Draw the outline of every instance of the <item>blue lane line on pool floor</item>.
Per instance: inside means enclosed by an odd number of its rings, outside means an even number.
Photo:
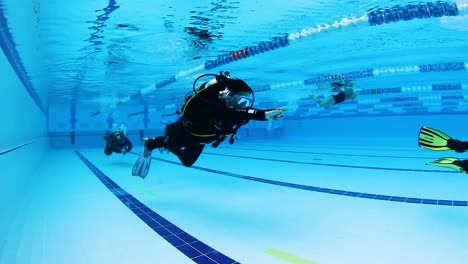
[[[263,149],[235,147],[230,147],[229,149],[239,150],[260,151],[264,152],[285,153],[301,154],[316,155],[341,156],[352,157],[363,157],[382,158],[386,158],[407,159],[434,159],[434,157],[414,156],[404,156],[386,155],[358,154],[336,153],[317,152],[307,151],[282,150],[276,149]],[[227,149],[229,148],[225,148],[223,149]]]
[[[265,158],[247,156],[233,155],[228,154],[212,153],[207,152],[203,154],[230,157],[248,159],[267,161],[287,163],[294,164],[315,165],[333,167],[353,168],[360,169],[388,170],[393,171],[419,172],[443,173],[456,173],[461,174],[457,171],[451,171],[429,170],[415,169],[393,168],[383,167],[365,166],[351,165],[335,164],[325,163],[309,162],[297,161],[277,159]]]
[[[192,166],[191,168],[199,170],[236,178],[258,182],[274,185],[303,190],[324,193],[359,198],[372,199],[393,202],[400,202],[416,204],[436,205],[445,206],[453,206],[468,207],[468,201],[454,200],[444,200],[425,198],[421,198],[407,197],[387,195],[367,193],[349,191],[325,188],[307,185],[298,184],[266,179],[243,175],[197,166]],[[183,166],[180,162],[178,162],[152,157],[153,160],[157,160],[176,165]],[[133,152],[130,154],[139,155]]]
[[[33,140],[33,141],[22,144],[19,145],[5,150],[0,151],[0,155],[2,155],[18,149],[25,146],[29,145],[39,140],[37,139],[38,140]]]
[[[79,151],[75,151],[76,154],[108,189],[137,216],[143,221],[152,229],[167,241],[196,263],[203,264],[237,264],[239,263],[195,238],[149,208],[123,189],[101,171],[82,155]]]
[[[271,144],[263,143],[265,144],[246,142],[236,142],[236,147],[233,147],[234,149],[238,146],[242,146],[255,147],[253,146],[265,147],[294,148],[310,150],[311,149],[319,149],[321,150],[325,148],[328,150],[345,150],[364,151],[368,151],[391,152],[421,152],[421,148],[417,149],[413,148],[404,149],[400,147],[382,145],[381,148],[374,148],[352,147],[336,147],[336,145],[330,146],[332,145],[317,145],[313,146],[307,145],[308,146],[302,145],[295,145],[275,144]],[[228,148],[225,146],[221,146],[218,148]],[[390,149],[385,147],[392,147]],[[231,148],[232,146],[228,147]]]

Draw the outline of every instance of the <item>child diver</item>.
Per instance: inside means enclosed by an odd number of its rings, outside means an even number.
[[[281,119],[286,108],[267,109],[263,110],[253,108],[254,100],[253,90],[242,80],[230,77],[228,72],[218,74],[203,74],[193,82],[193,92],[186,95],[185,102],[181,110],[182,114],[177,121],[166,126],[164,135],[153,138],[146,139],[144,146],[144,151],[133,167],[132,175],[145,178],[150,168],[152,150],[165,148],[178,157],[182,164],[187,167],[191,167],[197,160],[201,154],[206,144],[210,144],[216,149],[228,136],[230,145],[234,143],[236,133],[241,126],[246,124],[251,120],[257,120],[261,121]],[[203,83],[197,90],[195,87],[198,80],[206,76],[214,76],[211,81]]]

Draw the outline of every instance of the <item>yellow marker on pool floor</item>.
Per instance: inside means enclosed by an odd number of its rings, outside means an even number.
[[[265,250],[265,253],[269,255],[282,260],[289,263],[294,264],[319,264],[316,262],[305,259],[277,249],[273,248],[268,248],[270,249]]]
[[[137,189],[150,196],[154,196],[155,194],[149,190],[142,186],[138,184],[134,184],[134,187]]]

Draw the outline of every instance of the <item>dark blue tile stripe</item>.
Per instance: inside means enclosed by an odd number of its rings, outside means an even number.
[[[224,154],[215,153],[217,154],[207,152],[203,154],[212,155],[230,157],[248,159],[277,162],[294,164],[315,165],[333,167],[353,168],[362,169],[384,170],[393,171],[417,172],[446,173],[459,173],[461,172],[453,171],[430,170],[416,169],[391,168],[385,167],[361,166],[353,165],[333,164],[325,163],[309,162],[295,161],[287,160],[273,159],[256,157],[244,156]]]
[[[198,166],[192,166],[191,168],[199,170],[226,176],[263,183],[280,186],[309,191],[339,195],[352,197],[378,200],[396,202],[401,202],[422,204],[450,206],[459,206],[468,207],[468,201],[443,200],[422,198],[403,197],[399,196],[385,195],[366,193],[332,189],[313,186],[291,183],[285,182],[242,175]],[[157,160],[176,165],[184,166],[178,162],[152,157],[152,159]],[[131,153],[135,155],[140,155],[135,153]]]
[[[314,152],[310,151],[294,151],[290,150],[268,149],[249,148],[241,147],[230,147],[230,149],[243,150],[247,150],[267,152],[285,153],[304,154],[313,154],[333,156],[359,157],[366,157],[387,158],[410,159],[431,159],[434,157],[414,156],[406,156],[384,155],[371,155],[359,154],[337,153]],[[217,155],[217,153],[213,153],[205,152],[204,153],[212,155]],[[381,149],[361,149],[364,150],[377,150],[381,151]],[[397,150],[391,150],[394,151],[399,151]]]
[[[218,264],[233,264],[237,262],[195,238],[149,208],[123,189],[95,166],[79,152],[75,151],[77,155],[107,188],[136,215],[158,234],[184,254],[196,263],[205,264],[209,263]]]
[[[16,45],[10,32],[6,16],[4,14],[4,7],[0,2],[0,45],[7,59],[20,80],[25,88],[41,111],[46,114],[46,109],[39,97],[31,82],[16,48]]]
[[[29,145],[37,141],[38,140],[35,140],[33,141],[19,145],[15,147],[1,151],[0,154],[1,155],[5,154],[18,149],[25,146]]]

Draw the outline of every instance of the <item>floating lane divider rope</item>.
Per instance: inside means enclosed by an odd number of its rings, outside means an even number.
[[[107,108],[110,112],[118,106],[131,100],[145,95],[175,82],[180,78],[192,74],[205,70],[209,70],[240,60],[260,54],[288,46],[301,39],[323,33],[342,30],[349,28],[355,29],[363,27],[374,26],[402,21],[408,21],[416,19],[423,19],[447,16],[453,16],[464,15],[468,13],[468,4],[464,2],[458,2],[449,1],[445,2],[424,2],[386,8],[380,8],[372,11],[359,17],[343,18],[330,24],[323,24],[283,36],[275,37],[269,41],[260,42],[258,45],[246,47],[220,56],[216,59],[207,61],[203,64],[178,73],[162,81],[140,90],[140,92],[130,95],[111,105]],[[90,115],[95,116],[102,112],[98,111]]]
[[[461,71],[465,71],[468,67],[468,63],[464,62],[445,62],[443,63],[431,64],[411,65],[405,66],[362,70],[358,71],[340,73],[326,74],[318,74],[311,78],[310,79],[278,83],[274,84],[267,84],[253,87],[254,92],[261,92],[273,90],[279,88],[313,85],[340,80],[352,80],[368,78],[372,78],[377,76],[382,77],[399,74],[418,73]]]
[[[341,104],[342,107],[346,105],[358,107],[358,105],[367,105],[366,107],[383,110],[390,112],[400,104],[408,105],[408,102],[417,102],[423,105],[430,106],[436,110],[442,110],[438,107],[448,103],[455,106],[464,105],[463,100],[468,100],[468,95],[464,97],[463,92],[468,90],[468,85],[460,83],[448,83],[446,84],[437,84],[405,86],[397,87],[383,87],[367,89],[358,89],[359,97],[351,101],[347,101]],[[301,104],[302,111],[309,114],[313,112],[316,114],[319,112],[330,113],[329,109],[319,108],[313,99],[309,99],[310,103]],[[139,111],[128,114],[128,118],[158,111],[176,109],[173,105],[163,107],[157,107],[149,108],[147,112],[143,111]],[[288,87],[289,83],[269,85],[253,88],[255,92],[260,92]],[[177,116],[181,113],[173,112],[175,113],[164,114],[162,117]],[[415,94],[416,92],[418,95],[402,98],[400,94]],[[385,95],[389,95],[394,94],[394,97],[386,98],[382,98],[375,95]],[[457,93],[458,94],[448,95],[441,94],[440,92],[446,92]],[[349,114],[353,115],[356,113],[350,113],[349,106],[343,114]],[[295,86],[305,85],[300,83]],[[427,107],[426,111],[432,109]],[[315,107],[317,110],[313,111]]]

